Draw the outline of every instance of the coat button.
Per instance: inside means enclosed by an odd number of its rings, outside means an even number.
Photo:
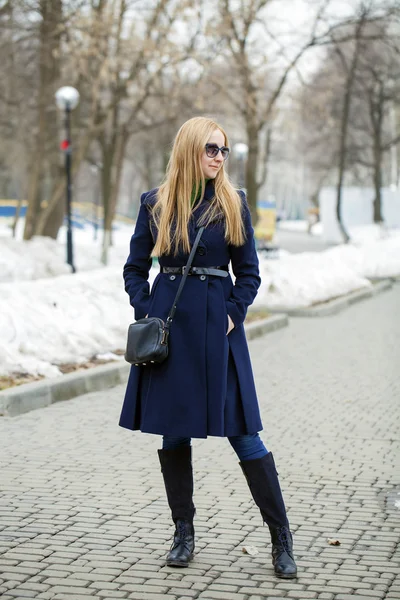
[[[205,275],[201,275],[200,278],[201,282],[202,281],[206,280],[206,276]]]
[[[205,254],[205,249],[201,247],[197,250],[197,252],[200,256],[204,256]]]
[[[176,276],[174,275],[170,275],[169,279],[172,281],[176,279]]]

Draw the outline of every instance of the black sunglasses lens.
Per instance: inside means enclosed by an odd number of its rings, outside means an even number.
[[[222,148],[221,149],[221,153],[224,160],[226,160],[228,158],[229,154],[229,148],[225,147],[224,147]]]
[[[209,144],[207,144],[206,147],[206,152],[208,157],[213,158],[217,156],[219,149],[217,145]]]

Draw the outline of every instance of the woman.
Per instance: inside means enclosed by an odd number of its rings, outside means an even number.
[[[262,427],[243,323],[249,306],[256,296],[260,280],[250,216],[244,193],[236,191],[230,183],[224,168],[229,152],[227,136],[222,128],[210,118],[197,117],[185,122],[176,136],[165,179],[161,187],[141,195],[141,205],[124,272],[125,287],[137,319],[153,315],[165,320],[172,305],[190,250],[200,226],[205,225],[190,274],[186,281],[171,328],[168,359],[160,365],[132,366],[120,420],[122,428],[163,435],[162,449],[158,451],[167,497],[175,527],[174,539],[166,560],[168,566],[186,567],[194,555],[194,517],[191,437],[205,438],[209,435],[227,437],[238,456],[253,497],[271,533],[273,562],[276,575],[283,578],[296,577],[296,569],[292,548],[292,539],[272,454],[267,451],[258,434]],[[152,256],[159,257],[160,269],[150,293],[148,278]],[[233,284],[228,272],[230,262],[236,279]]]

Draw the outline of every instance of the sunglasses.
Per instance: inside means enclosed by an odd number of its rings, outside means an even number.
[[[208,143],[205,145],[206,155],[210,158],[214,158],[218,155],[219,151],[220,151],[224,161],[228,158],[230,150],[227,146],[218,147],[218,145],[214,143]]]

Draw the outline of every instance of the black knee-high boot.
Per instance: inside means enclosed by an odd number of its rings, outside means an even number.
[[[276,576],[283,578],[294,578],[298,574],[293,554],[293,545],[284,503],[272,453],[271,452],[259,459],[246,460],[239,463],[244,473],[254,500],[260,510],[263,520],[269,527],[272,543],[272,560]]]
[[[167,566],[187,567],[193,556],[194,546],[194,533],[193,520],[195,512],[193,501],[193,476],[190,446],[183,446],[167,450],[158,450],[159,457],[168,501],[175,526],[174,538],[166,560]]]

